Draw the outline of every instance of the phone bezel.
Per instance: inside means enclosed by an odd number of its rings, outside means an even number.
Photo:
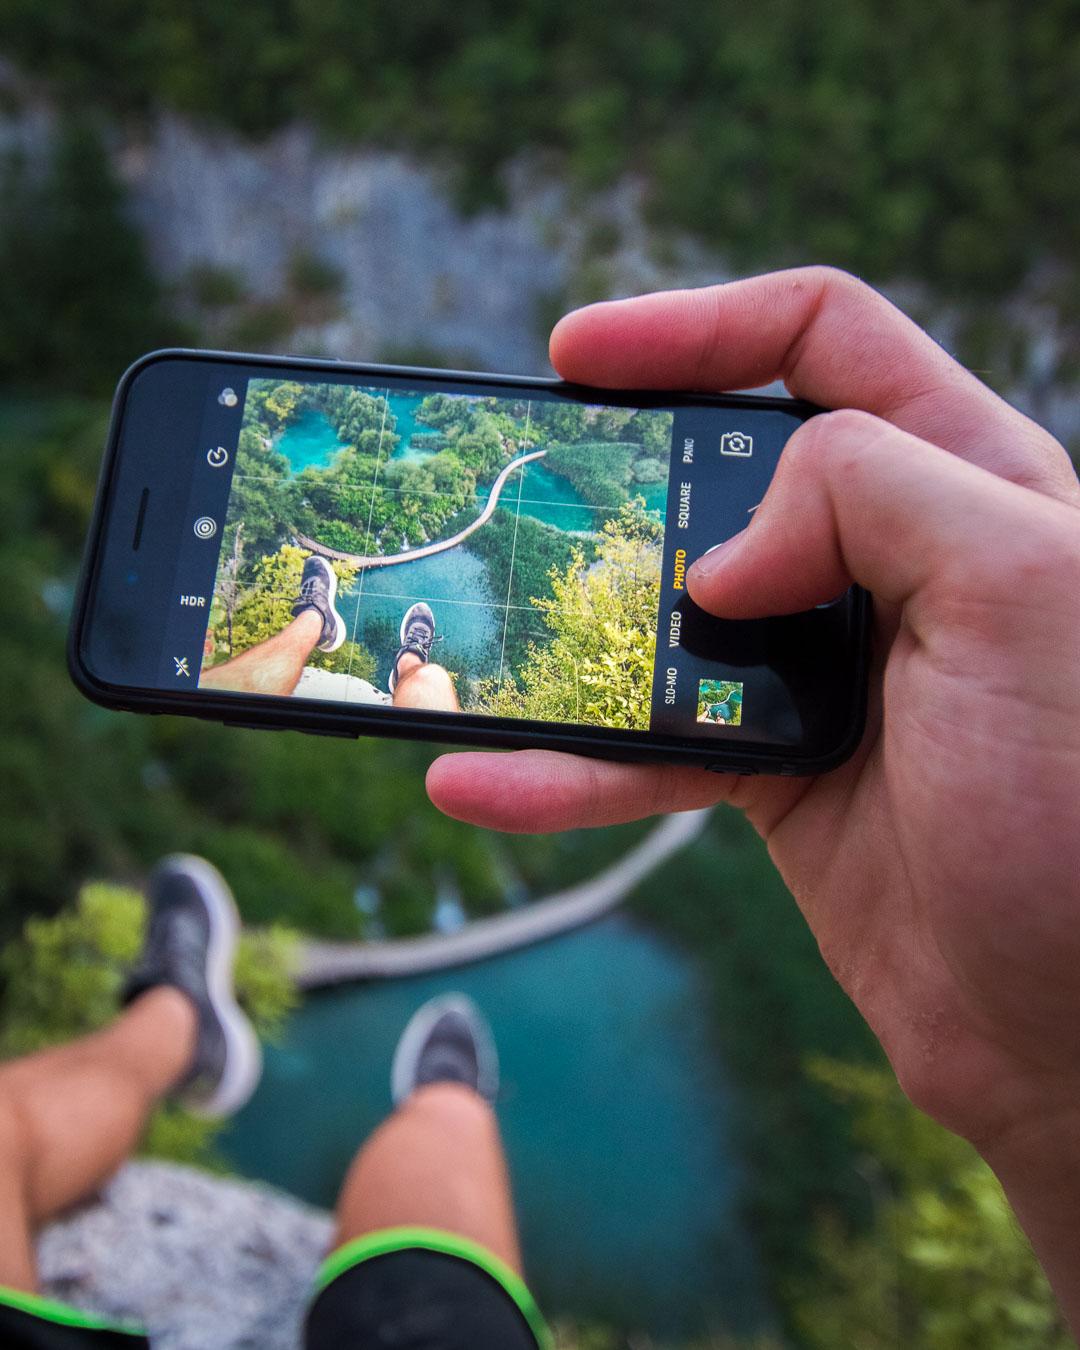
[[[474,717],[461,713],[356,707],[291,697],[287,699],[198,689],[189,692],[111,684],[97,677],[83,659],[83,640],[104,546],[106,509],[115,480],[127,393],[138,376],[153,363],[172,360],[321,373],[336,377],[381,377],[545,390],[577,400],[631,406],[708,406],[778,410],[809,417],[822,410],[804,401],[771,395],[694,393],[679,391],[597,389],[548,378],[357,362],[291,355],[279,356],[169,347],[149,353],[135,361],[121,377],[115,394],[68,637],[68,665],[77,688],[93,701],[110,709],[189,716],[255,729],[289,729],[353,739],[368,735],[496,748],[544,748],[617,760],[695,765],[718,772],[811,775],[827,771],[848,759],[861,741],[865,723],[870,601],[866,593],[854,587],[853,699],[845,733],[837,744],[817,754],[755,742],[703,742],[649,732],[624,732],[610,728]]]

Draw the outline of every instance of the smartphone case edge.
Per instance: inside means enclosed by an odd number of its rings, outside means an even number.
[[[622,762],[664,763],[721,772],[816,776],[847,761],[862,741],[866,719],[870,597],[856,586],[859,630],[855,684],[858,694],[846,734],[838,745],[817,757],[800,757],[765,747],[718,742],[715,747],[679,747],[622,742],[615,736],[607,743],[589,735],[589,729],[545,730],[527,722],[520,731],[499,727],[474,727],[453,729],[460,714],[410,714],[409,720],[395,718],[391,727],[378,726],[377,714],[347,717],[320,703],[297,699],[284,708],[271,701],[200,693],[198,706],[165,691],[115,688],[98,680],[82,661],[81,644],[97,562],[106,503],[122,427],[122,411],[128,388],[140,372],[157,361],[179,358],[275,366],[287,361],[291,366],[342,374],[347,371],[513,385],[528,384],[576,395],[587,388],[549,377],[516,376],[354,362],[291,355],[273,356],[177,347],[158,349],[136,359],[121,376],[113,397],[104,452],[76,586],[66,645],[67,666],[74,684],[88,700],[111,710],[185,716],[253,729],[293,730],[355,739],[370,736],[502,749],[544,748]],[[669,391],[675,396],[758,407],[769,405],[785,410],[822,411],[810,403],[785,397]],[[629,402],[646,391],[589,391],[615,394]]]

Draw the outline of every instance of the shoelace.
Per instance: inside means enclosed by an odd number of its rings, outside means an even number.
[[[434,638],[434,633],[429,625],[420,621],[416,621],[406,629],[403,646],[417,648],[426,656],[430,651]]]

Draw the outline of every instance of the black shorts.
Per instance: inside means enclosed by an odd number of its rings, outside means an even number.
[[[539,1311],[523,1280],[486,1249],[451,1234],[421,1229],[392,1229],[358,1238],[332,1253],[320,1270],[305,1325],[304,1350],[473,1350],[548,1350],[551,1341]],[[0,1345],[9,1350],[150,1350],[151,1342],[140,1328],[108,1322],[51,1300],[0,1289]]]

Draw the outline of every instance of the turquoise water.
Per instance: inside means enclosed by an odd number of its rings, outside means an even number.
[[[585,500],[568,479],[551,471],[541,462],[533,462],[526,467],[521,485],[521,513],[565,531],[594,530],[602,514]],[[287,428],[277,442],[277,449],[287,457],[294,473],[311,466],[324,467],[343,446],[323,413],[308,409]],[[414,416],[421,399],[418,395],[391,394],[388,401],[396,421],[396,432],[400,438],[392,459],[401,461],[420,460],[431,452],[413,448],[411,441],[414,432],[431,430]],[[667,485],[660,483],[641,488],[648,506],[662,508]],[[513,510],[518,494],[517,479],[511,479],[502,493],[502,504]],[[482,508],[490,484],[477,491],[478,509]]]
[[[521,513],[565,531],[588,531],[596,529],[605,514],[588,504],[568,479],[549,470],[542,460],[532,462],[526,466],[521,487]],[[506,505],[512,508],[516,502],[517,490],[512,481],[504,490]]]
[[[365,571],[360,585],[341,595],[338,604],[351,636],[366,646],[377,660],[376,686],[386,690],[390,665],[399,644],[400,621],[405,611],[419,599],[429,604],[435,616],[437,638],[431,658],[460,676],[487,675],[498,669],[505,611],[491,607],[505,603],[505,582],[497,593],[488,575],[487,564],[460,546],[421,560]]]
[[[288,458],[293,472],[297,473],[308,467],[325,467],[344,446],[324,414],[316,409],[307,409],[288,426],[276,443],[277,450]],[[412,448],[411,437],[416,430],[425,431],[433,430],[416,419],[414,414],[422,398],[415,395],[391,395],[388,401],[396,420],[396,433],[401,438],[393,454],[395,460],[414,460],[423,458],[428,452]]]
[[[413,461],[422,459],[431,452],[413,448],[411,441],[412,436],[415,431],[429,432],[436,429],[416,420],[415,413],[423,396],[400,394],[391,394],[387,400],[396,420],[395,432],[401,438],[392,456],[393,460]]]
[[[646,509],[657,511],[663,516],[666,511],[668,485],[666,479],[655,483],[634,485],[630,488],[632,495],[640,495],[644,498]]]
[[[751,1329],[762,1324],[762,1302],[751,1245],[736,1216],[740,1170],[730,1143],[732,1104],[709,1047],[701,980],[685,955],[619,916],[585,930],[462,970],[397,982],[353,986],[312,996],[291,1020],[283,1043],[267,1048],[265,1074],[257,1094],[224,1135],[222,1148],[239,1171],[271,1181],[315,1203],[331,1204],[355,1147],[389,1110],[389,1067],[396,1039],[415,1007],[435,993],[458,988],[475,998],[493,1023],[502,1059],[503,1081],[499,1108],[531,1280],[548,1312],[595,1316],[674,1335],[694,1333],[711,1324]]]
[[[549,470],[542,461],[527,465],[521,487],[521,512],[565,531],[580,531],[594,528],[599,512],[588,503],[566,478]],[[294,472],[313,466],[324,467],[343,446],[323,413],[309,408],[279,438],[276,448],[287,457]],[[396,433],[400,438],[392,459],[406,461],[422,459],[431,452],[412,448],[413,432],[432,430],[414,417],[422,396],[407,394],[391,394],[388,401],[396,421]],[[638,486],[633,490],[644,497],[647,508],[663,511],[666,502],[667,484],[662,482]],[[504,491],[503,503],[512,508],[517,496],[517,480],[511,480]],[[487,500],[485,490],[478,490],[479,501]]]
[[[565,531],[595,530],[608,514],[605,510],[590,506],[568,479],[552,470],[542,460],[530,463],[526,468],[522,489],[521,512]],[[631,485],[631,495],[644,497],[646,509],[664,513],[666,509],[667,482],[661,481],[656,483]],[[507,505],[513,505],[513,498],[507,492]]]
[[[466,549],[456,548],[419,561],[367,571],[351,592],[343,592],[338,603],[351,637],[363,644],[376,659],[375,685],[386,690],[392,657],[399,644],[399,624],[404,613],[417,599],[427,602],[435,612],[437,641],[431,658],[460,677],[484,678],[498,672],[505,619],[506,577],[491,577],[486,563]],[[521,479],[510,477],[499,503],[511,511],[517,507],[520,486],[520,512],[566,532],[596,531],[607,513],[590,506],[566,478],[549,470],[542,461],[528,464]],[[294,473],[311,466],[326,466],[343,446],[323,413],[309,409],[290,425],[277,442],[277,448],[288,457]],[[394,393],[389,400],[400,439],[394,459],[419,459],[429,452],[411,449],[413,432],[426,426],[414,418],[420,396]],[[650,504],[662,505],[666,485],[657,483],[645,490]],[[474,510],[478,515],[486,502],[490,483],[477,488]]]
[[[288,458],[293,472],[298,473],[309,466],[324,468],[344,445],[323,413],[315,409],[307,409],[289,425],[276,442],[276,449]]]

